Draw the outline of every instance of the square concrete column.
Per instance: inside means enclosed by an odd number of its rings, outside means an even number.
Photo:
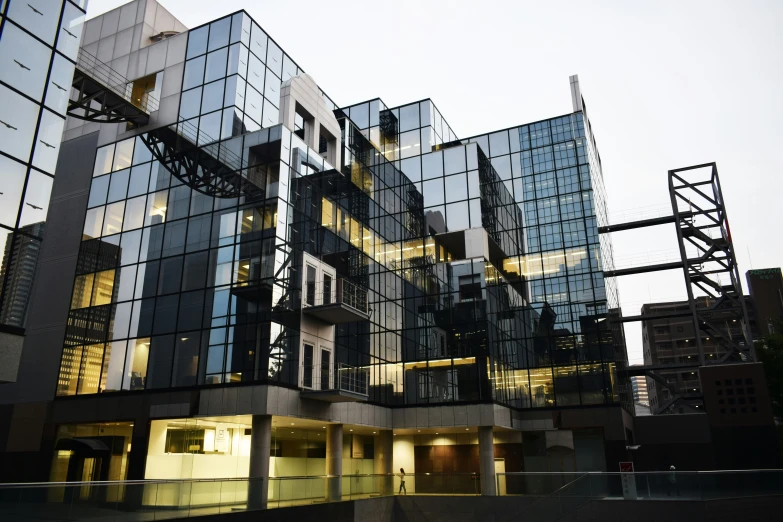
[[[482,495],[489,496],[496,496],[496,480],[494,464],[494,446],[492,426],[479,426],[478,430],[479,448],[479,458],[481,489]]]
[[[266,509],[268,497],[269,473],[269,468],[271,445],[271,431],[272,419],[271,415],[253,415],[250,446],[249,478],[248,485],[248,500],[247,504],[248,510],[257,510]]]
[[[325,495],[327,501],[338,501],[342,499],[342,462],[343,440],[343,424],[328,424],[327,429],[326,452],[326,490]]]
[[[380,430],[376,438],[374,448],[374,472],[378,476],[378,485],[380,494],[385,495],[391,495],[393,492],[393,434],[392,430]]]

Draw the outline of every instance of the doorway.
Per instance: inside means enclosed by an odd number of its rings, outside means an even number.
[[[320,345],[309,340],[304,340],[302,344],[302,368],[300,380],[300,387],[313,390],[328,390],[333,389],[334,372],[332,367],[333,365],[332,348],[325,345]]]

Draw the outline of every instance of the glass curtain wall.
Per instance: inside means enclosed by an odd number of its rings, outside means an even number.
[[[469,139],[486,151],[494,168],[524,214],[523,227],[519,233],[525,244],[519,255],[506,258],[503,269],[524,279],[534,326],[524,344],[532,348],[533,356],[527,365],[529,369],[516,371],[514,379],[521,407],[560,406],[617,402],[615,365],[625,361],[623,342],[612,335],[607,316],[617,303],[616,288],[603,279],[604,262],[611,259],[611,246],[601,244],[597,230],[600,221],[606,216],[602,176],[595,146],[585,129],[585,117],[581,112]]]
[[[74,69],[77,58],[87,1],[75,2],[60,0],[10,0],[0,2],[0,246],[2,259],[0,267],[0,327],[24,328],[41,241],[43,235]]]
[[[429,100],[390,110],[379,99],[335,111],[342,129],[343,165],[330,166],[293,131],[277,125],[280,84],[301,71],[244,12],[190,31],[179,119],[198,132],[187,135],[222,162],[229,154],[242,183],[231,197],[214,198],[189,187],[157,161],[140,136],[98,149],[64,348],[58,392],[63,395],[249,382],[273,382],[292,387],[300,386],[303,252],[334,268],[337,276],[366,289],[370,320],[336,324],[333,363],[369,369],[369,401],[397,405],[495,400],[519,407],[545,407],[614,402],[614,365],[618,361],[605,320],[610,305],[602,275],[603,250],[598,242],[594,180],[600,173],[600,161],[586,135],[583,115],[578,113],[460,142]],[[446,233],[479,227],[485,229],[501,259],[456,259],[445,240]],[[220,140],[218,148],[202,146]]]

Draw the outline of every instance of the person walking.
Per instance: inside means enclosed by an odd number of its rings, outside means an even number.
[[[405,483],[405,472],[403,468],[401,466],[399,475],[400,479],[400,485],[399,489],[398,494],[403,494],[407,495],[407,491]]]
[[[669,469],[668,483],[668,487],[667,496],[672,496],[673,492],[678,498],[680,495],[678,484],[677,485],[676,469],[674,465],[671,465]]]

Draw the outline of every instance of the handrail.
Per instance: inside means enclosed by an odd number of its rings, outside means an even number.
[[[121,485],[193,483],[232,482],[245,482],[249,480],[259,480],[264,477],[229,477],[225,478],[204,478],[182,479],[148,479],[126,480],[91,481],[51,482],[32,482],[0,483],[0,488],[21,487],[71,486],[98,486]],[[283,476],[279,477],[268,477],[268,480],[292,480],[347,477],[397,477],[399,473],[390,473],[386,474],[380,473],[363,474],[359,473],[344,473],[340,475]],[[406,478],[421,476],[446,477],[453,476],[470,476],[481,477],[478,472],[429,473],[405,473]]]
[[[159,110],[159,103],[157,99],[151,96],[149,92],[145,93],[142,100],[134,100],[132,95],[128,92],[132,82],[80,46],[78,53],[77,60],[77,67],[84,72],[89,74],[104,84],[110,90],[122,98],[143,111],[149,113]]]
[[[321,391],[331,391],[335,390],[346,391],[363,395],[368,395],[370,376],[369,367],[363,366],[351,366],[344,363],[333,363],[328,365],[316,364],[302,364],[302,368],[309,384],[302,388],[306,390]],[[323,380],[325,376],[328,381],[325,384]]]
[[[189,121],[184,120],[180,120],[168,127],[173,130],[180,136],[187,140],[194,146],[206,150],[217,145],[218,149],[216,159],[223,162],[232,170],[238,172],[242,171],[242,158],[224,145],[223,142],[210,136],[199,129]],[[203,140],[205,145],[199,145],[199,135]]]
[[[222,478],[145,479],[127,480],[48,482],[28,482],[0,483],[0,489],[12,487],[58,486],[103,485],[155,484],[160,483],[223,482],[232,481],[241,482],[260,479],[263,477],[226,477]],[[523,476],[530,475],[545,476],[580,475],[557,490],[560,490],[587,476],[617,476],[631,474],[637,476],[656,475],[671,476],[672,471],[639,471],[631,473],[617,472],[576,472],[512,472],[496,473],[496,476]],[[676,471],[676,476],[693,475],[716,475],[720,474],[773,472],[782,473],[783,469],[779,468],[771,469],[719,470],[685,471]],[[269,480],[310,479],[321,478],[331,478],[339,476],[362,477],[393,477],[399,474],[393,472],[388,474],[378,473],[363,474],[321,475],[268,477]],[[481,477],[480,472],[461,472],[439,473],[428,472],[420,473],[406,473],[405,477],[428,476],[437,477],[460,476],[470,476]]]

